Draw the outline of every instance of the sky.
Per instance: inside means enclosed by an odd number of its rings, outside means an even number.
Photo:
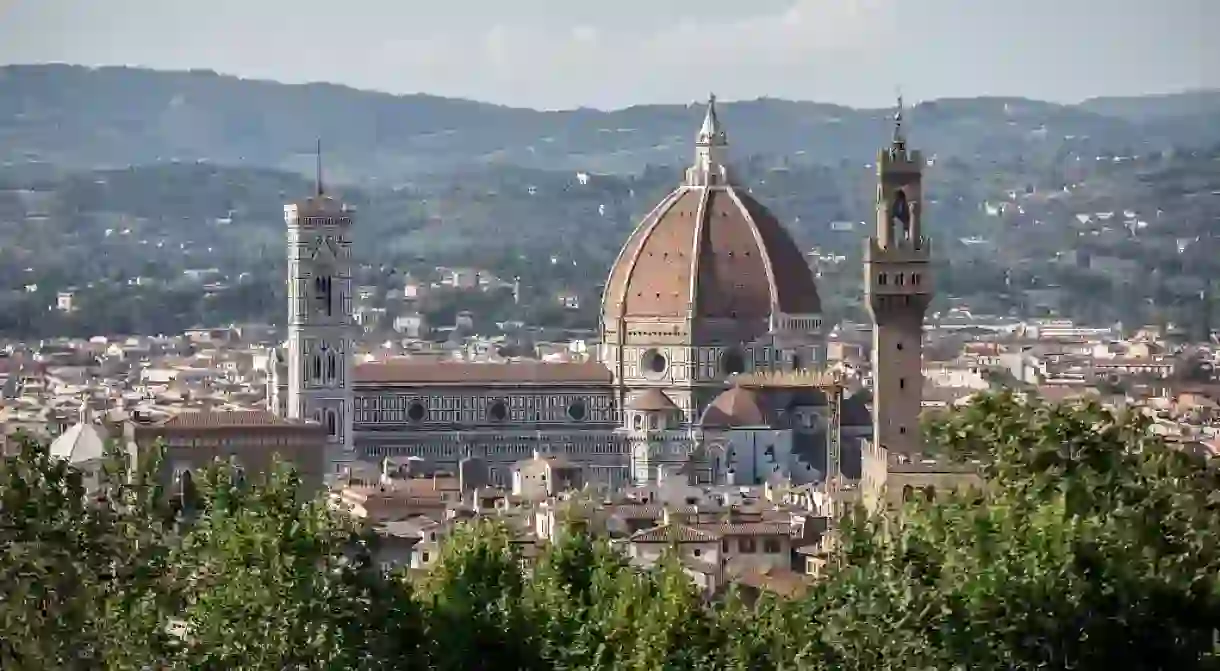
[[[606,109],[661,102],[684,103],[705,98],[710,91],[727,100],[767,96],[873,107],[889,105],[900,88],[909,100],[1008,94],[1069,103],[1098,95],[1134,95],[1220,87],[1220,0],[341,0],[0,0],[0,64],[58,62],[92,65],[129,65],[168,69],[206,68],[229,74],[291,82],[327,81],[395,93],[428,93],[545,109],[592,107]]]

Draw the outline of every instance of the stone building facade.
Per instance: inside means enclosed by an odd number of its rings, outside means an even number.
[[[326,427],[316,422],[285,419],[265,411],[204,411],[182,413],[161,420],[148,420],[136,415],[123,424],[123,443],[140,455],[160,443],[165,451],[160,476],[161,482],[179,490],[193,481],[202,471],[218,461],[232,463],[245,477],[261,477],[270,473],[277,460],[293,465],[307,491],[315,491],[321,487],[327,470],[325,450],[329,437]]]

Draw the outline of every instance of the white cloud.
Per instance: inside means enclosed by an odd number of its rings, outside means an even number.
[[[577,43],[593,45],[597,43],[599,39],[599,33],[596,28],[586,25],[577,25],[572,30],[572,37]]]
[[[852,53],[863,59],[894,31],[893,0],[801,0],[766,14],[742,17],[712,15],[658,23],[640,22],[632,30],[604,31],[582,22],[557,31],[545,26],[504,23],[483,27],[480,35],[472,36],[455,32],[427,40],[427,54],[417,41],[397,41],[382,45],[381,57],[400,64],[400,89],[460,94],[453,86],[469,85],[472,79],[495,90],[497,99],[518,103],[525,92],[546,96],[534,103],[557,108],[585,104],[605,106],[621,105],[624,91],[668,90],[668,96],[700,97],[713,88],[730,98],[763,95],[768,91],[748,89],[749,82],[766,83],[768,74],[805,69],[810,73],[829,57]],[[438,63],[450,64],[443,73],[427,71]],[[740,91],[729,90],[729,79],[739,85]],[[690,90],[672,85],[676,78]]]

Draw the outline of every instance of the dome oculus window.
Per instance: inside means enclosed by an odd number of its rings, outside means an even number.
[[[488,417],[493,421],[504,421],[507,416],[507,407],[503,401],[495,401],[488,407]]]
[[[721,368],[723,373],[727,375],[733,375],[745,372],[745,361],[740,352],[734,349],[731,349],[724,352],[721,356]]]
[[[426,415],[426,407],[420,402],[417,401],[410,404],[407,411],[408,419],[415,422],[423,420]]]
[[[567,407],[567,413],[570,418],[577,421],[583,420],[586,416],[586,408],[584,402],[580,400],[575,400]]]
[[[642,362],[644,369],[649,373],[653,375],[662,375],[667,369],[668,365],[668,361],[664,354],[659,351],[654,349],[650,349],[644,354]]]

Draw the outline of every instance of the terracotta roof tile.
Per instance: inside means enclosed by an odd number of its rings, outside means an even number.
[[[728,187],[707,188],[682,186],[672,193],[638,225],[624,246],[609,276],[604,304],[608,320],[622,317],[686,317],[693,299],[696,316],[713,318],[764,319],[769,316],[773,305],[790,314],[820,313],[821,307],[813,275],[802,253],[777,219],[745,190]]]
[[[758,394],[752,389],[740,386],[735,386],[721,393],[705,410],[700,420],[702,426],[712,428],[758,427],[770,426],[772,417],[765,409]]]
[[[248,429],[271,428],[286,429],[291,428],[325,430],[318,424],[287,420],[264,410],[248,410],[218,411],[206,410],[204,411],[184,411],[151,425],[155,427],[177,429],[222,429],[239,428]]]
[[[676,405],[664,392],[656,388],[651,388],[634,396],[627,404],[628,409],[642,411],[669,411],[679,409]]]
[[[806,576],[787,569],[771,569],[764,571],[751,570],[732,577],[732,581],[757,589],[767,591],[786,598],[798,598],[806,593],[810,586],[810,579]]]
[[[652,543],[703,543],[718,542],[720,537],[716,532],[684,525],[668,524],[643,530],[631,536],[631,542]]]

